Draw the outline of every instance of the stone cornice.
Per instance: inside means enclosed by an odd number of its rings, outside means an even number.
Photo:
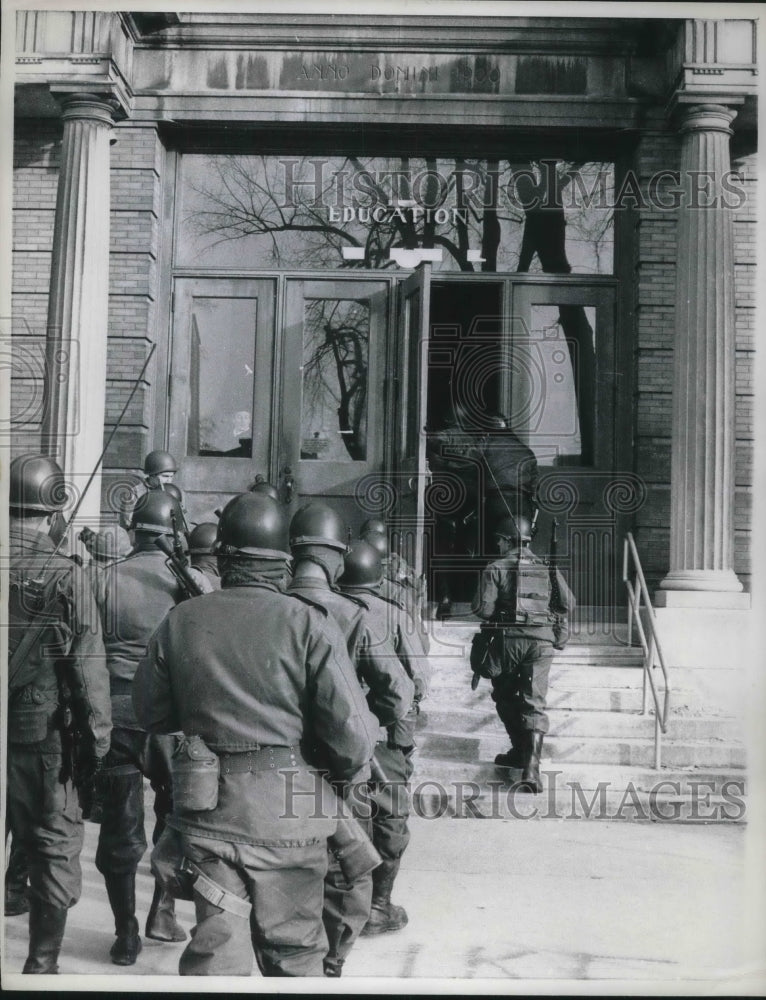
[[[631,55],[640,47],[639,35],[644,21],[594,18],[448,17],[417,17],[398,19],[381,15],[335,16],[297,15],[288,17],[260,14],[200,15],[183,15],[182,23],[165,31],[161,35],[135,38],[136,48],[226,49],[298,51],[302,48],[325,48],[333,50],[447,52],[473,53],[488,51],[550,54]]]

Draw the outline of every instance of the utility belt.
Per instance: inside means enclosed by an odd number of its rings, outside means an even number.
[[[217,806],[220,780],[223,775],[302,767],[307,766],[298,748],[293,746],[259,745],[242,751],[234,752],[223,751],[216,753],[208,747],[200,736],[194,736],[180,738],[171,759],[174,804],[179,812],[202,812],[214,810]]]
[[[521,609],[498,608],[491,624],[497,627],[511,627],[520,625],[529,626],[549,626],[555,622],[556,616],[548,611],[529,611]]]
[[[268,745],[245,751],[235,752],[218,752],[221,774],[243,773],[306,766],[298,748],[291,746]]]

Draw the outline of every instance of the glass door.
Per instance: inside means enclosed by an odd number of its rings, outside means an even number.
[[[615,314],[615,288],[607,285],[547,283],[513,283],[512,316],[509,333],[511,363],[505,404],[513,430],[534,451],[540,471],[538,536],[532,547],[542,555],[547,551],[553,517],[559,521],[558,557],[578,601],[580,626],[592,631],[598,623],[609,624],[603,609],[615,609],[622,600],[620,553],[627,517],[642,500],[642,489],[631,472],[630,443],[617,441],[617,405],[630,406],[630,399],[617,400],[620,381],[616,363]]]
[[[291,504],[303,496],[354,497],[367,476],[381,473],[385,443],[384,400],[388,291],[388,281],[350,279],[286,280],[278,429],[279,476],[285,499]]]
[[[168,448],[179,461],[179,485],[185,490],[192,517],[196,507],[211,508],[221,503],[221,495],[231,495],[247,488],[259,472],[268,478],[272,404],[271,391],[274,347],[274,281],[244,278],[176,278],[175,285],[169,392],[169,425]]]

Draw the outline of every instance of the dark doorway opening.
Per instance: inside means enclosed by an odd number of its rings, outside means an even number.
[[[428,459],[432,478],[425,497],[427,523],[432,526],[425,565],[430,593],[438,603],[450,602],[455,609],[467,610],[476,592],[481,571],[486,562],[482,548],[481,511],[482,475],[478,453],[479,445],[490,424],[490,418],[500,412],[503,386],[503,285],[500,281],[468,281],[433,282],[431,300],[427,384]]]

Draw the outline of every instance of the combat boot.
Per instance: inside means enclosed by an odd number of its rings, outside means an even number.
[[[398,860],[384,860],[380,866],[373,871],[373,891],[370,917],[361,932],[361,936],[372,936],[399,930],[406,926],[408,922],[407,914],[403,907],[397,906],[391,903],[391,894],[400,863]]]
[[[64,935],[67,917],[67,908],[55,907],[45,903],[35,896],[30,897],[29,918],[29,952],[22,971],[25,974],[59,974],[57,961]]]
[[[519,790],[536,794],[542,792],[542,782],[540,774],[540,759],[543,745],[544,733],[537,731],[531,731],[528,735],[528,740],[525,760]]]
[[[507,752],[496,755],[494,762],[498,767],[521,769],[525,766],[526,758],[526,751],[525,744],[526,732],[523,728],[521,729],[514,727],[509,730],[509,734],[511,741],[511,747]]]
[[[496,755],[494,762],[498,767],[520,769],[524,768],[525,758],[523,750],[517,746],[512,746],[507,752]]]
[[[117,939],[110,950],[110,957],[113,964],[126,966],[134,964],[143,946],[138,931],[138,924],[135,914],[135,873],[117,875],[109,873],[104,876],[110,904],[115,918],[115,931]]]
[[[12,844],[5,878],[4,911],[5,916],[14,916],[23,914],[28,912],[30,908],[28,884],[28,863],[25,851],[14,840]]]
[[[340,959],[328,959],[326,958],[323,965],[324,977],[340,978],[342,974],[342,968],[345,960]]]
[[[145,934],[147,938],[165,942],[180,942],[186,940],[187,934],[177,921],[175,914],[175,901],[173,897],[164,891],[159,884],[155,884],[154,895],[146,923]]]

